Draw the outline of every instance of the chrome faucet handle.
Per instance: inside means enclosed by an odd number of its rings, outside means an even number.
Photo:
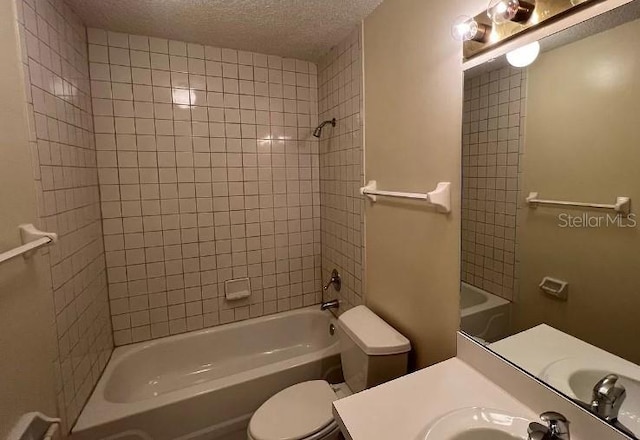
[[[549,411],[541,414],[540,419],[547,424],[547,427],[550,440],[570,440],[569,421],[561,414],[553,411]]]
[[[329,289],[329,287],[333,284],[336,291],[340,291],[341,289],[341,277],[337,270],[333,269],[331,274],[331,278],[327,284],[323,286],[323,290],[325,291]]]
[[[547,424],[545,425],[535,422],[530,423],[527,430],[529,440],[570,440],[569,427],[569,423],[563,415],[556,412],[545,412],[540,415],[541,420]]]
[[[529,424],[527,431],[528,431],[528,440],[549,440],[550,432],[549,428],[537,422],[533,422]]]
[[[620,409],[626,397],[626,391],[624,386],[617,384],[619,377],[614,374],[609,374],[597,382],[593,389],[591,408],[593,412],[609,421],[616,420]]]

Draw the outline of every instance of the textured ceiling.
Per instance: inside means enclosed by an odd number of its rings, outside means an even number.
[[[152,36],[290,57],[315,61],[348,34],[359,21],[371,12],[383,0],[65,0],[81,16],[87,26],[122,32]]]

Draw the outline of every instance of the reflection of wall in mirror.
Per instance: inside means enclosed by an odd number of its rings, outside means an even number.
[[[516,211],[518,196],[518,170],[520,146],[522,141],[520,129],[524,115],[524,104],[526,84],[526,70],[505,67],[495,69],[478,76],[465,78],[462,155],[463,194],[462,215],[461,277],[463,281],[476,287],[509,300],[513,300],[516,286],[515,274],[516,270]]]
[[[530,191],[539,192],[542,198],[602,203],[613,203],[616,196],[629,196],[633,202],[640,201],[640,119],[640,83],[636,80],[640,69],[640,53],[637,46],[640,30],[640,20],[638,20],[545,53],[528,70],[528,88],[525,150],[521,156],[522,179],[518,207],[518,258],[520,263],[518,306],[514,310],[514,330],[519,331],[544,322],[632,361],[640,364],[640,347],[637,342],[637,314],[640,309],[640,228],[606,226],[608,212],[546,207],[528,208],[523,201]],[[562,302],[543,295],[537,286],[545,275],[568,281],[570,285],[568,301]],[[603,218],[601,227],[561,227],[572,221],[568,215],[579,216],[575,223],[584,222],[585,216]]]

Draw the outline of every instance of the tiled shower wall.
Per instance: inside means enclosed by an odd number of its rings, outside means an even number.
[[[318,303],[320,299],[320,197],[318,141],[310,135],[317,122],[317,66],[309,62],[174,41],[89,29],[89,55],[110,301],[115,342],[119,345],[221,324]],[[252,297],[231,303],[224,298],[225,280],[250,277]]]
[[[342,276],[342,289],[337,295],[342,301],[341,311],[363,303],[364,209],[364,201],[359,192],[364,180],[363,149],[362,91],[363,87],[361,29],[357,28],[342,43],[332,49],[319,63],[319,105],[320,121],[336,118],[336,127],[325,126],[320,142],[320,176],[322,243],[322,274],[325,281],[330,278],[332,269],[336,268]],[[332,289],[326,295],[325,300],[336,296],[336,292]]]
[[[462,236],[462,280],[470,284],[513,301],[517,286],[516,273],[516,221],[519,181],[519,156],[523,149],[526,108],[526,70],[505,67],[465,80],[464,93]]]
[[[90,61],[87,52],[86,28],[62,0],[16,0],[31,130],[30,142],[38,191],[40,228],[57,232],[61,241],[48,252],[51,269],[51,293],[54,297],[58,342],[56,365],[60,413],[69,427],[73,423],[110,357],[113,346],[111,322],[118,345],[313,304],[320,302],[320,161],[318,141],[309,134],[317,124],[319,107],[325,119],[338,118],[336,130],[325,130],[322,159],[323,232],[326,274],[335,266],[342,272],[344,287],[340,297],[350,306],[362,303],[363,220],[361,199],[356,193],[362,182],[362,71],[360,31],[356,31],[322,60],[321,85],[317,83],[316,66],[309,62],[90,29]],[[252,298],[229,304],[223,299],[225,279],[250,277]],[[104,240],[110,280],[110,294],[107,290]],[[323,96],[318,107],[318,90]]]
[[[17,15],[25,77],[34,176],[37,188],[39,225],[43,230],[58,232],[60,242],[49,248],[51,294],[54,298],[58,344],[56,361],[59,412],[70,427],[90,394],[109,358],[113,345],[110,323],[103,243],[101,230],[98,179],[93,131],[85,28],[75,14],[60,0],[16,0]]]

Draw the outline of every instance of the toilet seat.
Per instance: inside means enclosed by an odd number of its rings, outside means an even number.
[[[248,435],[250,440],[321,440],[339,429],[332,415],[332,404],[337,398],[336,394],[328,382],[321,380],[314,380],[300,383],[292,386],[274,395],[261,406],[252,416],[248,429]]]
[[[320,431],[315,433],[308,437],[305,437],[298,440],[331,440],[344,439],[340,434],[340,430],[336,422],[334,420],[326,427]],[[251,436],[250,432],[247,432],[247,440],[262,440]]]

